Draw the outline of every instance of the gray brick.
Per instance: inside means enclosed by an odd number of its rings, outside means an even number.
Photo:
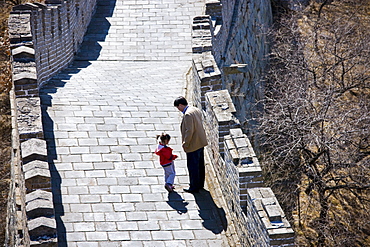
[[[86,187],[77,186],[75,187],[70,186],[69,188],[68,186],[68,192],[70,195],[74,195],[89,194],[88,188]]]
[[[115,241],[115,240],[119,241],[130,240],[130,237],[129,232],[123,231],[119,231],[121,232],[108,232],[108,239],[111,241]],[[121,244],[120,242],[119,245],[116,246],[121,246]]]
[[[84,232],[67,232],[66,235],[67,239],[72,242],[75,241],[86,241],[86,238]]]
[[[96,203],[101,202],[101,199],[99,195],[94,195],[88,194],[90,195],[80,195],[80,199],[81,203]]]
[[[181,226],[180,221],[176,220],[171,221],[167,220],[169,221],[161,221],[163,220],[159,221],[159,222],[161,229],[168,231],[171,230],[180,230],[181,228]]]
[[[120,154],[102,154],[102,160],[105,161],[121,161],[122,159],[122,158]]]
[[[102,202],[122,202],[122,198],[121,195],[117,194],[112,194],[108,195],[103,195],[101,196]]]
[[[164,212],[151,211],[147,213],[148,220],[168,220],[168,216],[167,213],[163,211]]]
[[[76,170],[93,170],[94,168],[94,167],[93,163],[84,162],[82,163],[73,163],[73,169]]]
[[[109,187],[107,186],[89,186],[89,190],[91,194],[107,194],[109,190]]]
[[[130,233],[131,239],[138,240],[152,240],[152,238],[150,232],[151,231],[130,231]]]
[[[165,241],[165,246],[168,247],[176,246],[179,247],[183,247],[187,246],[186,241],[184,240],[175,240],[171,241]]]
[[[83,154],[81,155],[82,161],[87,162],[101,162],[102,160],[102,155],[100,154]]]
[[[89,204],[70,204],[70,209],[72,213],[81,213],[92,212],[91,205]]]
[[[117,179],[118,178],[97,178],[97,181],[98,185],[116,185],[118,184]]]
[[[103,169],[109,170],[114,169],[114,164],[111,162],[94,162],[93,164],[95,169],[101,169],[105,170]]]
[[[91,205],[93,213],[94,212],[112,212],[113,210],[113,205],[110,203],[100,203],[98,204],[93,204]]]
[[[126,217],[128,221],[144,221],[148,220],[147,214],[144,212],[126,212]]]
[[[93,232],[87,232],[85,233],[86,237],[86,240],[89,241],[104,241],[108,240],[108,236],[107,232],[99,232],[95,231]]]
[[[73,226],[75,230],[75,231],[79,232],[80,231],[84,232],[89,231],[94,231],[96,230],[95,227],[94,223],[74,223]]]
[[[94,225],[96,226],[96,231],[115,231],[117,230],[116,223],[114,222],[98,222]]]
[[[172,232],[170,231],[152,231],[152,236],[154,240],[173,240]]]
[[[173,231],[174,240],[175,239],[179,240],[184,239],[194,239],[194,235],[193,231],[189,230],[184,230],[180,231]]]

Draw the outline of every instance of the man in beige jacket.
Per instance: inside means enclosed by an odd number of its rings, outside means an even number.
[[[190,184],[189,189],[184,189],[185,192],[193,193],[197,192],[204,187],[205,174],[204,157],[204,148],[207,144],[207,139],[205,131],[203,127],[202,115],[201,111],[197,108],[192,106],[188,106],[187,100],[183,97],[179,97],[175,99],[174,104],[175,107],[184,114],[180,127],[182,136],[182,146],[187,156],[187,166],[189,174]]]

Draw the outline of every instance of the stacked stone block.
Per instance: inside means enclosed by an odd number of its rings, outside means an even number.
[[[29,12],[17,11],[19,12],[12,12],[9,18],[8,31],[9,29],[9,37],[12,51],[13,65],[13,80],[15,91],[17,97],[33,97],[38,96],[37,82],[35,58],[35,53],[30,24],[31,16]]]
[[[258,212],[258,214],[264,225],[264,228],[267,229],[270,245],[275,247],[280,246],[294,246],[294,232],[286,218],[284,213],[279,204],[271,188],[265,187],[266,188],[259,187],[261,188],[252,188],[248,189],[248,194],[250,197],[249,201]]]
[[[212,38],[211,27],[212,25],[211,20],[209,15],[205,15],[203,16],[197,16],[193,18],[192,33],[192,49],[193,53],[201,53],[205,52],[213,50],[212,49]]]
[[[234,234],[238,234],[238,240],[242,246],[294,246],[294,233],[289,224],[275,196],[270,188],[264,187],[261,167],[251,144],[247,136],[243,133],[241,128],[233,128],[231,124],[235,111],[229,95],[226,89],[220,91],[210,92],[206,94],[207,102],[207,108],[205,114],[206,129],[209,141],[209,144],[206,149],[209,153],[211,157],[209,162],[215,171],[221,191],[226,203],[225,207],[228,209],[231,220],[238,230]],[[224,145],[220,145],[221,136],[223,136]],[[222,151],[225,153],[224,158],[220,155]]]
[[[12,55],[12,74],[14,86],[10,93],[11,98],[13,131],[12,136],[13,155],[12,159],[11,174],[12,179],[8,207],[6,246],[57,246],[57,234],[51,188],[51,178],[47,156],[46,143],[43,139],[43,132],[39,93],[39,88],[49,79],[71,63],[80,45],[96,6],[96,0],[73,0],[69,1],[51,0],[46,0],[45,4],[37,3],[14,6],[8,21],[10,44]]]
[[[46,141],[39,139],[33,138],[21,143],[21,152],[26,193],[26,198],[25,202],[28,228],[30,239],[30,246],[57,246],[57,234],[51,188],[51,177],[48,163],[47,162],[47,152]]]
[[[236,110],[232,102],[229,94],[227,90],[220,90],[206,93],[206,108],[208,119],[212,123],[212,127],[209,134],[212,140],[215,140],[214,146],[217,147],[217,152],[215,149],[212,153],[220,153],[222,157],[224,154],[224,136],[228,135],[231,128],[235,128],[240,127],[239,121],[235,118],[234,114]]]
[[[212,26],[209,14],[204,16],[198,16],[193,19],[192,39],[193,59],[193,71],[198,75],[197,77],[199,80],[195,83],[200,85],[201,101],[202,108],[205,108],[205,93],[213,91],[221,90],[222,84],[221,77],[221,73],[215,61],[211,51],[212,47],[211,38],[212,40],[212,35],[210,27]]]
[[[231,245],[242,246],[292,246],[294,242],[294,233],[270,188],[264,187],[261,167],[250,141],[241,128],[239,122],[240,116],[246,117],[245,111],[246,107],[250,107],[262,97],[261,87],[249,79],[256,81],[264,66],[264,61],[261,60],[266,52],[264,44],[264,36],[260,34],[259,24],[270,23],[270,1],[238,1],[234,0],[221,2],[208,0],[206,4],[206,12],[212,16],[202,16],[194,18],[195,30],[203,30],[197,33],[193,31],[193,61],[192,76],[193,88],[189,87],[192,91],[191,98],[195,105],[204,109],[205,126],[209,142],[206,149],[209,156],[209,161],[214,179],[218,182],[224,201],[224,209],[227,210],[228,219],[234,230],[229,238]],[[219,86],[219,80],[210,80],[206,90],[202,90],[204,86],[204,70],[211,67],[215,72],[217,67],[223,66],[229,68],[231,64],[246,64],[245,55],[251,62],[236,73],[221,73],[223,91]],[[268,195],[268,199],[257,198],[255,191],[259,191],[259,195]],[[213,36],[211,50],[209,50],[209,35]],[[239,111],[236,111],[233,101],[237,102]],[[207,61],[209,56],[213,57],[212,64]],[[222,17],[218,14],[222,7]],[[228,91],[233,91],[232,97]],[[203,57],[199,54],[208,54]],[[238,240],[234,241],[236,235]],[[252,73],[257,72],[257,76]]]
[[[250,142],[246,135],[242,131],[242,129],[238,128],[236,129],[230,129],[230,135],[225,136],[225,162],[236,169],[239,177],[238,182],[238,187],[240,195],[240,200],[239,205],[244,209],[246,208],[247,200],[248,199],[247,194],[248,194],[247,189],[250,188],[260,187],[264,186],[263,182],[262,171],[261,167]]]
[[[246,140],[246,136],[242,134],[238,125],[234,126],[228,120],[234,123],[233,119],[236,119],[234,115],[235,110],[227,90],[211,92],[206,94],[207,102],[205,116],[206,128],[209,144],[206,149],[210,157],[209,161],[216,175],[215,178],[218,182],[222,195],[225,200],[224,210],[226,209],[229,216],[228,221],[232,222],[236,230],[230,234],[229,240],[231,245],[250,246],[269,246],[269,238],[266,230],[257,212],[252,205],[248,213],[245,213],[248,202],[247,195],[242,193],[246,193],[245,188],[247,183],[244,182],[246,166],[251,165],[251,160],[256,159],[253,150],[250,150],[251,147]],[[221,155],[221,147],[225,153],[224,159]],[[223,136],[223,138],[218,137]]]

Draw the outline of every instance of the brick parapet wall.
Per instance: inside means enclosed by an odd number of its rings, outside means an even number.
[[[230,234],[234,237],[229,239],[234,241],[237,234],[237,242],[229,243],[233,246],[239,244],[243,246],[294,246],[294,233],[281,208],[275,196],[270,188],[264,187],[262,175],[262,170],[256,155],[248,138],[237,125],[235,127],[233,119],[235,119],[233,107],[229,96],[227,90],[222,90],[206,93],[206,111],[204,111],[205,127],[209,143],[206,150],[210,157],[208,163],[214,172],[224,200],[224,206],[228,212],[229,219],[238,230]],[[220,143],[221,139],[224,144]],[[228,135],[224,135],[227,131]]]
[[[28,233],[25,197],[25,190],[26,192],[24,177],[22,170],[22,162],[19,138],[17,119],[17,109],[15,97],[14,89],[10,91],[10,97],[12,125],[12,148],[11,167],[10,171],[11,179],[10,189],[8,198],[7,219],[5,233],[5,246],[29,246],[30,242],[29,233]]]
[[[13,88],[10,93],[12,106],[13,131],[12,136],[13,153],[11,169],[11,183],[9,195],[5,246],[57,246],[57,234],[51,187],[51,177],[48,163],[46,142],[43,138],[43,131],[39,93],[39,88],[49,79],[71,63],[80,45],[96,6],[96,0],[76,0],[68,1],[48,0],[45,5],[40,3],[19,5],[14,7],[8,21],[9,33],[12,55]]]
[[[263,96],[260,85],[254,84],[246,86],[242,83],[252,83],[245,76],[251,76],[255,70],[257,74],[264,69],[264,54],[266,54],[266,48],[264,44],[264,37],[257,37],[261,34],[255,25],[269,23],[271,16],[267,16],[270,9],[270,1],[215,1],[208,0],[206,4],[206,13],[216,16],[200,16],[194,18],[193,35],[193,64],[190,81],[194,84],[188,87],[188,96],[195,105],[204,110],[205,128],[207,133],[209,144],[206,148],[207,158],[207,169],[211,177],[210,183],[217,184],[217,188],[212,188],[219,193],[216,197],[223,198],[223,208],[225,209],[230,228],[227,233],[230,246],[294,246],[294,233],[270,188],[264,187],[261,167],[250,141],[239,123],[240,116],[247,116],[239,112],[245,110],[243,105],[247,100],[237,101],[237,107],[234,106],[235,96],[228,93],[233,89],[246,90],[249,94],[248,102],[255,102]],[[222,69],[216,67],[245,62],[244,56],[262,61],[253,61],[252,66],[247,67],[247,72],[242,74],[225,74]],[[220,70],[222,87],[219,89],[220,80],[210,80],[206,90],[202,90],[205,71],[207,67],[202,64],[212,64],[206,62],[202,63],[203,57],[207,60],[217,62],[218,66],[212,63],[213,71]],[[245,49],[246,42],[250,42],[248,46],[248,53]],[[211,49],[208,35],[212,36]],[[237,46],[237,42],[242,45],[241,50]],[[222,6],[222,16],[218,15]],[[246,37],[238,29],[244,30]],[[211,84],[215,82],[216,88]],[[244,58],[239,60],[235,58]],[[211,5],[212,9],[208,9]]]

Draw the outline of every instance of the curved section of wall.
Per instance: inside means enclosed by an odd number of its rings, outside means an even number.
[[[213,54],[218,65],[223,72],[222,79],[223,88],[228,89],[237,110],[236,116],[240,120],[242,127],[245,131],[253,131],[254,124],[252,120],[260,107],[258,103],[263,97],[263,80],[262,76],[265,69],[268,51],[268,46],[266,38],[266,32],[272,21],[271,0],[250,1],[244,0],[223,0],[218,4],[222,5],[222,21],[213,21],[216,25],[212,28],[215,30],[212,41],[213,45]],[[232,65],[242,64],[245,65],[244,70],[237,73],[228,73],[224,70]],[[213,17],[211,12],[211,19],[216,20],[221,17]]]
[[[69,1],[45,0],[46,4],[33,3],[15,6],[8,19],[9,35],[12,53],[12,66],[13,88],[10,93],[11,99],[13,124],[12,143],[13,152],[11,170],[11,182],[9,195],[5,246],[57,246],[57,235],[51,188],[51,178],[47,158],[47,149],[43,133],[39,93],[39,88],[49,79],[71,63],[82,42],[85,32],[95,10],[96,0],[73,0]]]

